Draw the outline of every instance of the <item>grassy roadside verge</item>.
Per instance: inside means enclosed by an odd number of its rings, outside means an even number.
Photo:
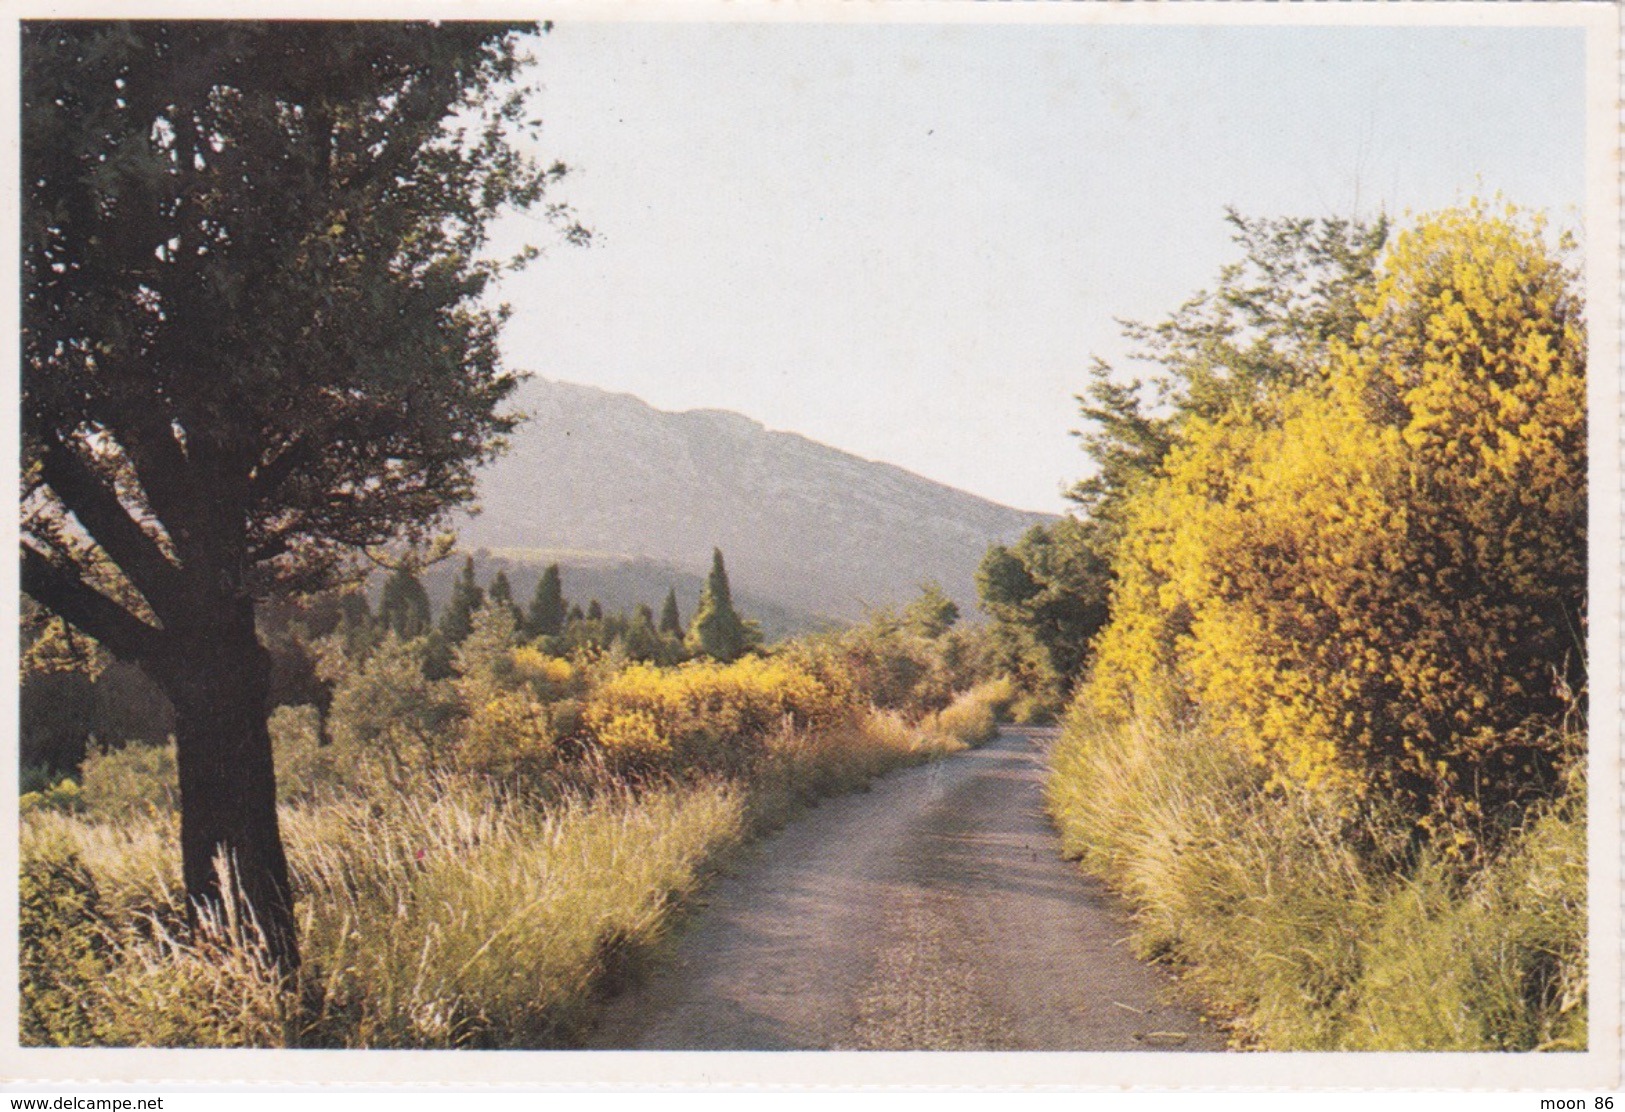
[[[604,770],[538,799],[477,775],[435,775],[365,792],[318,789],[282,806],[284,833],[297,886],[305,963],[291,992],[229,939],[237,924],[188,932],[172,845],[176,839],[174,811],[142,801],[144,776],[161,781],[167,771],[148,754],[99,767],[84,787],[93,796],[121,777],[120,797],[139,802],[114,816],[41,808],[25,815],[22,835],[23,1041],[35,1045],[389,1047],[555,1047],[573,1045],[590,1025],[597,1005],[659,944],[677,913],[719,860],[751,838],[781,826],[809,801],[862,786],[891,769],[944,755],[991,737],[996,689],[984,686],[917,724],[874,710],[819,728],[785,726],[768,735],[748,774],[636,782]]]
[[[1068,853],[1123,894],[1134,910],[1133,945],[1141,956],[1166,960],[1230,1023],[1237,1046],[1271,1050],[1584,1050],[1587,1042],[1586,871],[1585,784],[1577,775],[1490,859],[1468,866],[1428,851],[1408,851],[1379,818],[1339,816],[1309,793],[1267,789],[1262,774],[1234,746],[1194,725],[1144,718],[1108,724],[1075,709],[1053,752],[1046,799]]]

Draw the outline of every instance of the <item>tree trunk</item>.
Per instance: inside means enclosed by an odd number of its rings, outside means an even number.
[[[149,664],[174,709],[181,802],[181,837],[184,882],[194,923],[200,910],[230,921],[219,862],[223,860],[234,880],[236,906],[252,915],[271,959],[285,975],[299,964],[290,881],[277,818],[275,776],[268,724],[269,656],[257,638],[251,602],[244,601],[200,634],[175,637],[162,657]],[[239,916],[239,932],[246,927],[247,916]],[[251,930],[244,941],[260,943]]]

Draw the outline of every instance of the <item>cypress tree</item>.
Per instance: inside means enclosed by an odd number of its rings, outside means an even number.
[[[447,643],[454,646],[461,643],[471,631],[473,612],[484,605],[484,591],[475,583],[473,557],[466,557],[464,568],[454,583],[451,596],[441,617],[439,628]]]
[[[562,590],[561,569],[556,562],[547,567],[539,581],[528,612],[524,628],[529,636],[557,636],[563,631],[567,610]]]
[[[339,598],[340,618],[334,631],[344,646],[348,656],[355,657],[364,655],[376,642],[381,630],[387,628],[381,614],[374,616],[364,589],[346,590]],[[428,626],[427,598],[425,594],[423,628]]]
[[[631,659],[641,661],[658,661],[662,658],[665,641],[655,627],[654,613],[647,604],[639,604],[624,636],[624,646],[627,654]]]
[[[488,592],[489,603],[504,608],[512,615],[516,628],[523,627],[523,614],[513,601],[511,585],[504,570],[499,569],[492,580]]]
[[[734,608],[721,549],[714,549],[712,568],[687,635],[688,646],[722,662],[735,660],[760,639],[752,623],[744,622]]]
[[[684,635],[675,591],[674,587],[669,591],[663,607],[658,628],[661,633],[670,635],[680,640]]]
[[[586,614],[586,619],[590,621],[602,621],[604,616],[601,603],[595,598],[590,601]]]
[[[409,640],[426,634],[431,626],[431,612],[429,596],[410,561],[403,561],[392,572],[383,587],[378,614],[379,624],[402,640]]]

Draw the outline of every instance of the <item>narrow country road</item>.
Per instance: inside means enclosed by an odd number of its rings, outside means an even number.
[[[987,747],[887,777],[869,791],[826,801],[759,846],[714,885],[663,963],[646,981],[611,1003],[592,1045],[604,1049],[1087,1050],[1221,1050],[1224,1039],[1176,997],[1176,986],[1161,970],[1135,960],[1127,949],[1125,914],[1105,890],[1059,857],[1059,844],[1041,808],[1041,749],[1054,731],[1007,728]]]

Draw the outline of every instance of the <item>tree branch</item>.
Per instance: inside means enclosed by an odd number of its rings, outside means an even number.
[[[42,457],[42,478],[67,508],[133,584],[161,619],[174,615],[185,595],[179,571],[149,534],[135,520],[111,488],[62,439],[51,438]]]
[[[298,469],[310,461],[314,453],[309,438],[296,433],[282,449],[256,469],[251,478],[251,497],[257,503],[267,501],[273,497],[283,482]]]
[[[86,584],[77,570],[54,563],[29,544],[20,545],[22,560],[21,583],[23,591],[40,604],[92,637],[122,661],[133,662],[155,655],[163,633],[129,613],[123,606]]]

